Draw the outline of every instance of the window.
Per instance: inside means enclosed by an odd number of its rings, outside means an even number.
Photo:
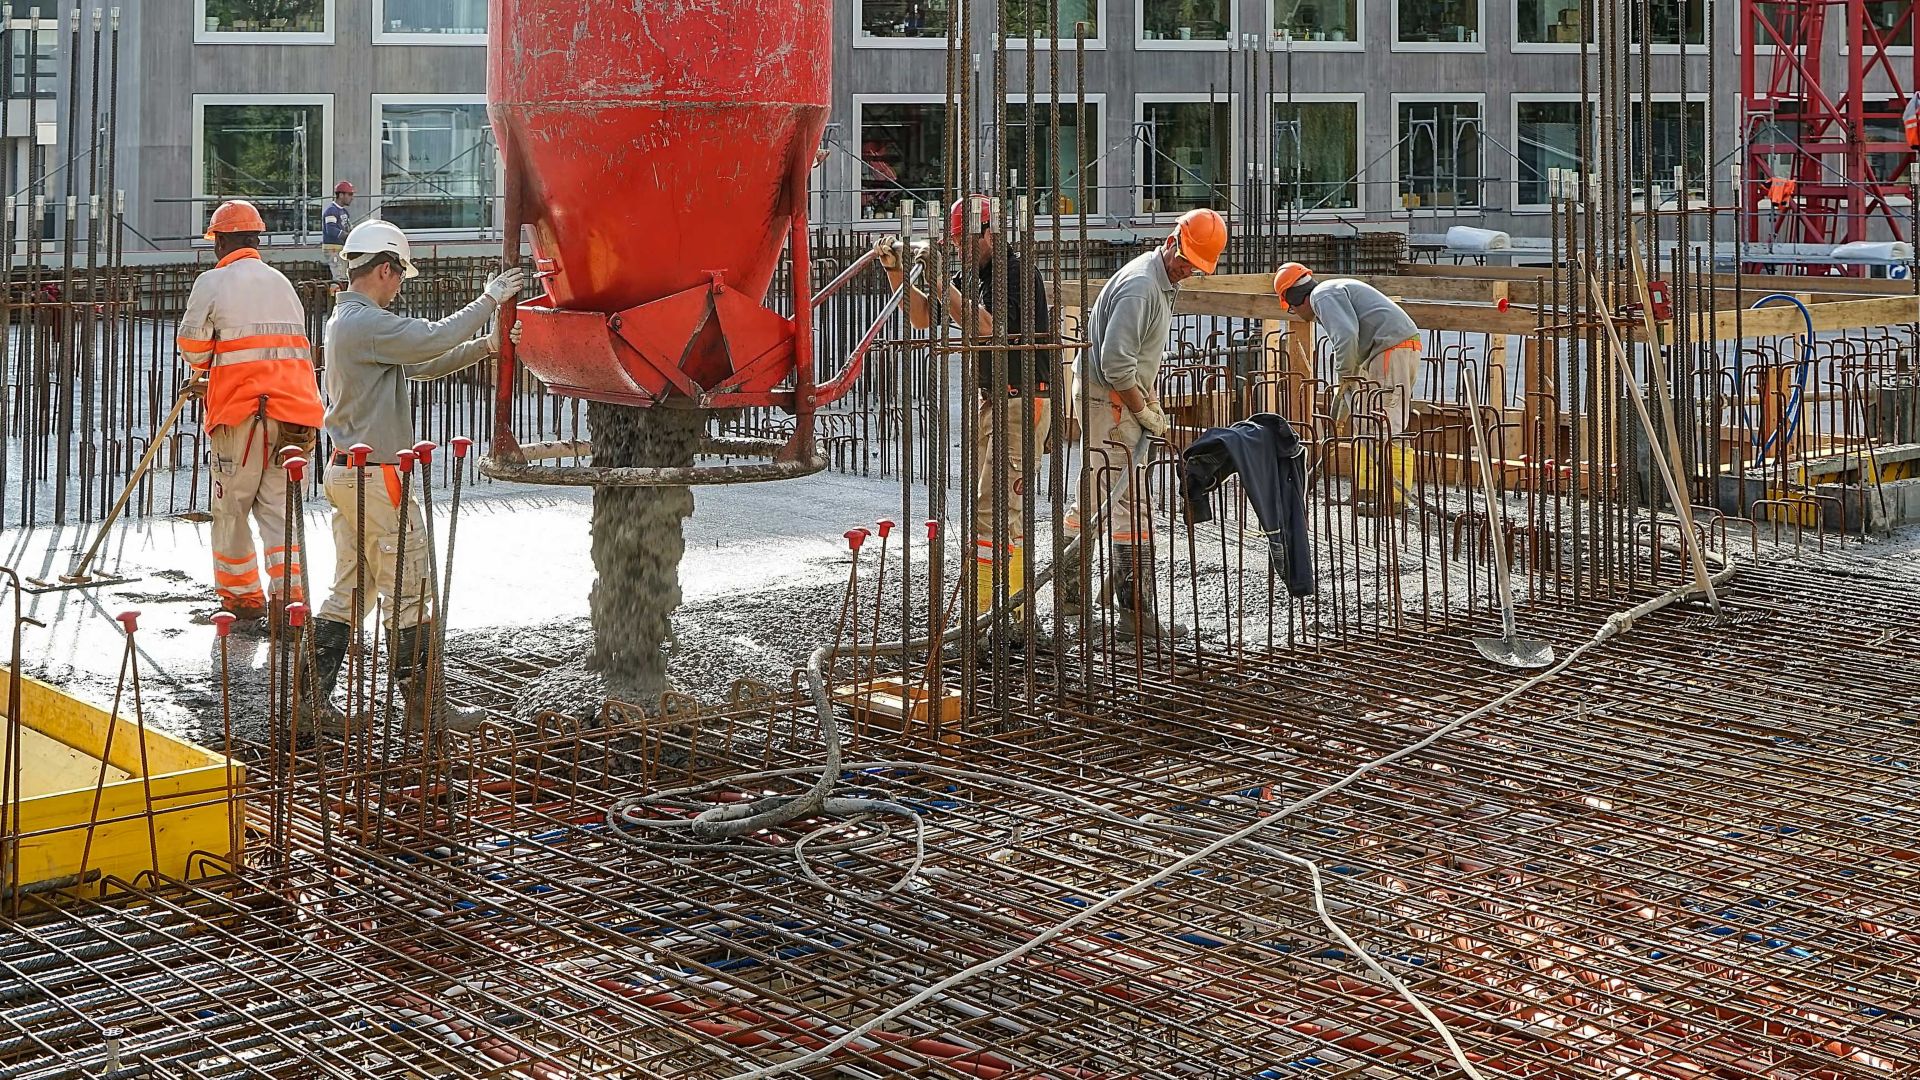
[[[226,97],[196,96],[195,196],[208,202],[200,207],[203,216],[222,198],[248,198],[257,204],[272,233],[317,232],[319,210],[325,197],[327,172],[330,166],[329,96],[247,95]]]
[[[1515,148],[1517,160],[1517,203],[1523,205],[1546,205],[1550,202],[1549,181],[1554,169],[1583,170],[1585,161],[1580,136],[1582,113],[1591,111],[1578,100],[1518,100],[1515,105]]]
[[[1904,118],[1905,100],[1869,99],[1863,102],[1863,134],[1867,142],[1898,147],[1905,147]],[[1915,156],[1910,152],[1871,152],[1867,154],[1868,172],[1878,183],[1905,183],[1906,170],[1912,165]]]
[[[332,31],[333,0],[197,0],[196,43],[233,43],[265,42],[297,44],[330,42]]]
[[[376,153],[379,216],[407,230],[450,229],[478,231],[492,226],[495,159],[484,101],[473,99],[430,99],[396,100],[375,98],[378,124]]]
[[[1396,101],[1399,179],[1399,194],[1406,209],[1468,207],[1481,205],[1481,104],[1476,100]]]
[[[1140,35],[1146,41],[1222,43],[1228,41],[1233,29],[1233,0],[1140,0]]]
[[[487,0],[376,0],[373,11],[375,21],[374,40],[379,43],[484,44],[487,31]]]
[[[1232,130],[1230,105],[1225,102],[1157,100],[1142,103],[1139,123],[1142,161],[1141,212],[1146,214],[1183,212],[1199,208],[1227,209],[1228,157]]]
[[[948,136],[944,102],[856,102],[861,138],[861,216],[868,219],[898,216],[900,201],[904,198],[938,205],[943,196],[946,177]]]
[[[1705,21],[1704,0],[1628,0],[1626,16],[1628,20],[1626,30],[1635,44],[1639,41],[1643,20],[1650,25],[1651,33],[1650,43],[1656,45],[1679,45],[1684,31],[1687,45],[1704,45]]]
[[[1006,113],[1007,138],[1005,144],[1010,173],[1021,173],[1026,167],[1029,139],[1033,148],[1035,173],[1033,187],[1040,197],[1034,211],[1038,216],[1098,213],[1101,203],[1098,169],[1101,107],[1091,99],[1083,106],[1068,100],[1059,104],[1058,164],[1050,159],[1049,146],[1054,110],[1049,103],[1009,103]],[[1084,208],[1079,205],[1082,169],[1092,170],[1083,178],[1086,186]],[[1023,174],[1013,194],[1024,194],[1029,189]]]
[[[1527,44],[1561,44],[1575,46],[1581,44],[1584,0],[1518,0],[1516,19],[1516,41]]]
[[[1705,46],[1705,0],[1628,0],[1617,14],[1620,30],[1635,44],[1639,43],[1643,16],[1651,31],[1650,45],[1680,45],[1684,33],[1687,45]],[[1589,32],[1585,40],[1591,46],[1596,0],[1516,0],[1516,42],[1525,45],[1555,45],[1578,46],[1582,40],[1583,22]]]
[[[8,78],[11,98],[51,98],[57,95],[58,83],[57,51],[61,35],[56,20],[48,19],[34,26],[34,20],[16,19],[10,24],[8,66]]]
[[[1359,101],[1277,101],[1272,106],[1273,138],[1273,192],[1276,206],[1296,212],[1333,209],[1350,210],[1359,208]]]
[[[1910,48],[1914,45],[1915,3],[1911,0],[1867,0],[1864,6],[1866,19],[1877,35],[1881,43],[1887,46]]]
[[[1393,0],[1397,42],[1402,44],[1452,46],[1480,42],[1482,0]]]
[[[948,0],[861,0],[861,35],[871,38],[915,40],[924,39],[930,44],[936,42],[943,46],[949,34],[951,13]]]
[[[1293,42],[1358,42],[1360,21],[1359,0],[1272,0],[1273,28],[1276,36],[1283,32],[1290,33]]]
[[[1688,101],[1658,101],[1636,105],[1631,111],[1629,159],[1630,163],[1629,182],[1640,192],[1646,177],[1647,121],[1651,117],[1652,181],[1663,202],[1674,192],[1675,170],[1682,162],[1681,148],[1684,140],[1687,179],[1690,190],[1701,191],[1704,179],[1707,102],[1700,100]]]
[[[1076,39],[1076,27],[1080,27],[1089,45],[1101,37],[1099,0],[1057,0],[1057,35],[1053,33],[1054,0],[1005,0],[1002,21],[1004,33],[1010,44],[1020,45],[1030,36],[1039,41],[1058,40],[1069,44]]]

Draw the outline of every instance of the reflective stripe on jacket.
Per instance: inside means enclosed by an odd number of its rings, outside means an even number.
[[[267,417],[288,424],[318,428],[324,415],[305,327],[305,311],[291,283],[278,271],[261,261],[257,251],[250,248],[231,253],[194,282],[178,330],[177,345],[189,366],[209,374],[205,424],[207,429],[244,422],[258,412],[260,399],[265,396]]]

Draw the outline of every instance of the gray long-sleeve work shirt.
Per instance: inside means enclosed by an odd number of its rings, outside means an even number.
[[[380,307],[358,292],[341,292],[325,329],[326,431],[335,449],[343,450],[359,442],[372,447],[372,462],[393,463],[399,450],[415,445],[408,381],[434,379],[462,370],[490,356],[489,342],[475,336],[485,329],[498,304],[484,295],[444,320],[432,321],[398,315]]]
[[[1314,320],[1328,338],[1336,364],[1336,371],[1345,376],[1357,375],[1367,363],[1389,350],[1419,336],[1419,329],[1411,317],[1383,293],[1361,281],[1350,279],[1329,279],[1318,283],[1311,291],[1310,302]]]
[[[1092,363],[1083,365],[1093,385],[1104,391],[1123,391],[1138,388],[1151,399],[1154,395],[1158,370],[1168,344],[1176,288],[1169,280],[1158,247],[1125,264],[1106,284],[1087,314],[1086,329]]]

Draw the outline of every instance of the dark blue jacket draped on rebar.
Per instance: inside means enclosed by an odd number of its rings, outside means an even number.
[[[1314,596],[1315,582],[1305,501],[1306,477],[1305,453],[1297,435],[1285,419],[1274,413],[1260,413],[1225,428],[1209,428],[1182,453],[1181,483],[1190,523],[1211,522],[1214,513],[1208,496],[1236,472],[1241,478],[1241,486],[1268,540],[1273,569],[1283,578],[1291,597]]]

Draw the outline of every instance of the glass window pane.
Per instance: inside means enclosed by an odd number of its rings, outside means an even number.
[[[1398,108],[1397,134],[1400,141],[1400,195],[1406,208],[1480,206],[1481,162],[1480,105],[1476,102],[1401,102]]]
[[[317,228],[318,206],[323,197],[324,109],[320,104],[306,105],[203,105],[203,168],[199,195],[210,199],[247,198],[255,201],[272,232],[292,232]]]
[[[1863,129],[1867,141],[1905,146],[1904,111],[1907,103],[1902,100],[1881,99],[1866,101]],[[1905,183],[1906,170],[1914,163],[1914,156],[1911,152],[1868,153],[1867,160],[1870,173],[1878,183]]]
[[[1703,101],[1678,102],[1672,101],[1638,106],[1632,110],[1630,129],[1630,181],[1637,193],[1643,191],[1646,178],[1648,135],[1651,139],[1651,180],[1663,199],[1671,195],[1675,185],[1674,169],[1681,164],[1683,142],[1689,189],[1701,189],[1705,166],[1705,126],[1707,106]],[[1649,110],[1651,114],[1651,131],[1646,130]]]
[[[381,115],[380,173],[381,177],[381,217],[406,229],[482,229],[491,225],[494,162],[485,104],[382,104]]]
[[[1517,40],[1524,43],[1537,44],[1561,44],[1578,45],[1582,39],[1581,33],[1583,0],[1518,0]]]
[[[1519,204],[1544,205],[1549,201],[1549,184],[1552,169],[1581,170],[1585,163],[1580,141],[1580,124],[1583,107],[1580,102],[1523,102],[1517,104],[1516,142]]]
[[[1142,38],[1149,40],[1178,40],[1225,41],[1231,34],[1232,0],[1143,0]]]
[[[1358,107],[1357,102],[1278,102],[1273,105],[1273,191],[1277,206],[1303,212],[1321,209],[1357,209],[1359,192]]]
[[[1054,16],[1052,0],[1006,0],[1004,11],[1005,35],[1011,39],[1024,39],[1030,35],[1038,40],[1053,37]],[[1098,38],[1100,31],[1098,20],[1098,0],[1057,0],[1058,39],[1071,42],[1075,37],[1077,24],[1084,24],[1084,36],[1089,39]]]
[[[46,98],[55,96],[58,88],[57,53],[61,33],[55,29],[40,29],[29,32],[21,20],[15,20],[9,39],[8,67],[11,96],[18,98]]]
[[[944,103],[913,103],[909,104],[868,104],[861,106],[862,217],[869,218],[898,216],[900,199],[911,197],[919,204],[939,204],[943,197],[946,181],[947,128]]]
[[[1651,28],[1651,44],[1677,45],[1681,42],[1683,30],[1688,43],[1696,45],[1704,43],[1704,0],[1629,0],[1627,12],[1627,32],[1636,44],[1640,39],[1643,18]]]
[[[1878,33],[1880,41],[1885,45],[1908,47],[1914,45],[1914,27],[1917,16],[1914,0],[1868,0],[1865,4],[1867,20]]]
[[[206,32],[264,33],[325,33],[325,0],[205,0]]]
[[[1356,0],[1273,0],[1274,32],[1289,31],[1294,41],[1358,41]]]
[[[487,0],[383,0],[384,30],[389,33],[482,35],[487,33]]]
[[[1142,212],[1179,212],[1199,208],[1227,209],[1227,153],[1230,142],[1231,116],[1228,104],[1201,102],[1148,102],[1144,107],[1142,120],[1144,127]]]
[[[1395,0],[1399,17],[1398,32],[1400,41],[1422,43],[1466,43],[1479,41],[1479,16],[1480,0]]]
[[[1097,105],[1089,104],[1079,108],[1073,101],[1060,103],[1057,169],[1049,147],[1053,113],[1051,104],[1008,104],[1006,151],[1009,170],[1023,177],[1013,188],[1016,196],[1029,190],[1025,178],[1029,136],[1032,144],[1034,177],[1033,187],[1040,195],[1036,215],[1079,213],[1081,170],[1099,157],[1098,142],[1100,127]],[[1085,213],[1099,213],[1100,195],[1097,170],[1085,175]]]
[[[949,0],[861,0],[862,31],[869,36],[895,38],[925,38],[946,39],[949,34]]]

